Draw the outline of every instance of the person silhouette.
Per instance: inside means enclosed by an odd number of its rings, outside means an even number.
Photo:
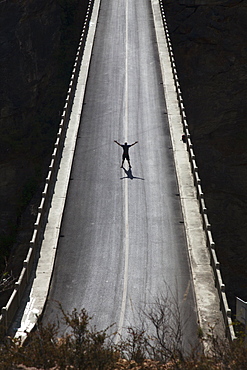
[[[131,167],[129,155],[129,148],[133,146],[137,143],[139,142],[137,140],[135,143],[131,144],[127,144],[127,142],[123,143],[125,144],[120,144],[118,141],[114,140],[114,142],[118,144],[118,145],[122,147],[123,151],[122,158],[122,163],[120,168],[123,168],[124,160],[126,159],[128,161],[129,167],[130,169]]]

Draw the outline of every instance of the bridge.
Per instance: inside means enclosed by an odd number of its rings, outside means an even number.
[[[115,322],[118,334],[123,334],[129,325],[139,326],[138,312],[154,302],[163,293],[178,303],[185,329],[185,343],[196,340],[198,325],[205,335],[216,322],[231,341],[235,338],[231,320],[231,312],[228,306],[215,250],[189,130],[162,2],[157,0],[121,0],[114,2],[95,0],[89,2],[88,10],[81,37],[58,133],[28,254],[24,262],[23,269],[9,302],[2,310],[1,321],[7,327],[14,321],[12,328],[17,336],[25,336],[25,332],[33,329],[39,316],[46,322],[56,319],[58,312],[55,302],[59,300],[65,311],[86,308],[100,330]],[[121,169],[121,151],[113,140],[131,143],[139,141],[130,151],[131,169],[127,164]]]

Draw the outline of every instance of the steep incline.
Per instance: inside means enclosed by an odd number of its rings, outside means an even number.
[[[141,0],[112,2],[102,0],[85,101],[83,108],[74,161],[54,273],[49,299],[45,312],[45,321],[56,319],[57,313],[56,301],[61,302],[65,310],[71,311],[74,307],[87,309],[97,327],[103,328],[114,322],[121,333],[128,325],[139,325],[139,310],[154,302],[161,292],[167,293],[169,300],[175,298],[181,310],[183,324],[186,325],[186,342],[188,346],[195,338],[197,320],[185,237],[175,173],[164,97],[150,2]],[[130,151],[133,169],[120,169],[121,153],[113,140],[132,142],[140,140]]]

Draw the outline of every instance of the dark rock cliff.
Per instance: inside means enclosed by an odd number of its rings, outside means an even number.
[[[42,122],[41,112],[44,102],[42,91],[46,89],[54,71],[50,63],[58,47],[60,36],[60,10],[54,1],[28,1],[22,2],[6,1],[0,3],[0,74],[1,78],[0,101],[0,195],[1,202],[0,207],[0,234],[1,248],[4,254],[8,251],[14,239],[18,219],[21,215],[24,192],[33,192],[36,180],[36,171],[40,171],[42,166],[41,155],[47,155],[48,149],[44,142],[46,136],[44,131],[50,129],[48,122]]]
[[[231,308],[235,311],[235,295],[247,301],[247,197],[246,193],[247,185],[247,126],[246,122],[247,110],[247,2],[239,0],[218,1],[210,0],[195,0],[191,1],[183,0],[163,0],[164,4],[185,104],[186,111],[200,175],[207,205],[218,257]]]
[[[47,171],[60,118],[60,112],[62,111],[77,47],[88,4],[88,0],[31,0],[21,1],[7,0],[0,2],[0,74],[1,78],[0,93],[0,267],[2,272],[5,266],[5,257],[9,259],[6,275],[16,277],[22,265],[31,236],[42,189]]]

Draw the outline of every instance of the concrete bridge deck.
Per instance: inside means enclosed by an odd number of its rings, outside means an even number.
[[[219,301],[218,294],[214,285],[214,280],[201,219],[198,203],[186,147],[181,140],[183,131],[169,55],[165,39],[158,1],[152,0],[151,3],[157,41],[159,58],[161,69],[162,84],[166,107],[163,112],[167,112],[167,124],[171,133],[167,133],[171,139],[176,171],[176,175],[178,184],[184,223],[186,232],[187,250],[190,262],[191,276],[191,288],[194,288],[195,300],[197,308],[199,325],[205,334],[217,321],[219,330],[223,332],[222,316],[219,310]],[[62,216],[68,189],[69,180],[71,175],[71,167],[73,162],[81,116],[81,109],[85,100],[85,89],[88,76],[88,70],[91,59],[91,54],[94,43],[95,30],[98,19],[100,1],[96,0],[90,26],[87,43],[77,87],[77,92],[72,112],[59,173],[45,234],[35,279],[26,308],[16,335],[19,336],[32,329],[36,322],[37,316],[42,313],[50,285],[50,277],[53,271],[54,262],[58,244],[58,239],[61,232]],[[136,131],[134,126],[127,127],[125,123],[121,135],[118,128],[115,133],[134,141],[136,136],[140,136],[140,132]],[[133,170],[132,175],[140,178],[139,182],[147,182],[149,174],[144,171],[138,173]],[[126,197],[126,192],[129,192],[129,186],[123,185],[121,197]],[[161,138],[157,141],[160,149],[166,139]],[[117,147],[110,150],[112,155],[117,155]],[[141,136],[144,141],[148,145],[149,136]],[[145,166],[153,168],[152,163],[148,161]],[[143,156],[142,149],[138,149],[138,156]],[[125,243],[125,259],[128,247]],[[121,317],[119,327],[124,326]],[[128,105],[128,118],[130,118],[130,109]],[[116,164],[111,163],[116,172]],[[141,168],[141,163],[138,163],[138,168]],[[186,256],[186,250],[181,255]],[[125,233],[127,223],[125,219]],[[182,294],[187,294],[185,289]],[[124,118],[122,122],[128,122]],[[129,178],[129,172],[125,173]],[[115,144],[108,143],[113,147]]]

